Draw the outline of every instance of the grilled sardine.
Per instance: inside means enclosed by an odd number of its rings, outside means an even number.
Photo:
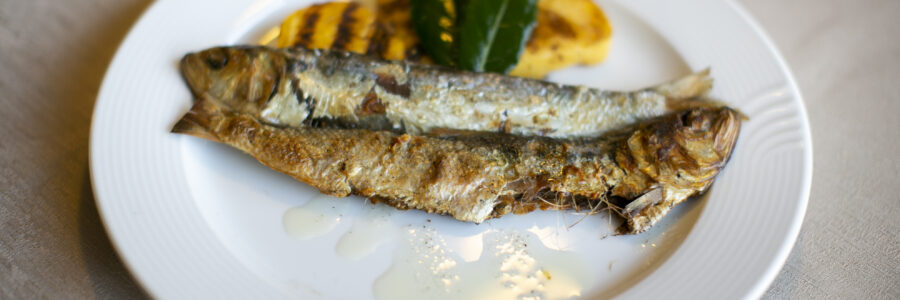
[[[192,135],[224,143],[250,154],[263,164],[313,186],[324,193],[336,196],[359,195],[403,209],[419,209],[430,213],[447,214],[459,220],[477,223],[511,213],[524,213],[537,209],[593,209],[607,205],[626,219],[622,232],[638,233],[648,229],[675,205],[707,189],[730,157],[740,129],[740,118],[736,112],[727,108],[694,107],[658,117],[614,133],[592,138],[559,139],[488,132],[457,132],[449,135],[433,134],[427,135],[357,129],[272,126],[247,111],[246,107],[235,109],[228,103],[202,96],[175,126],[173,132]]]
[[[698,104],[697,99],[711,88],[712,81],[706,70],[672,82],[634,92],[614,92],[489,73],[479,73],[455,70],[439,66],[400,61],[387,61],[354,53],[300,48],[280,49],[247,46],[214,48],[186,55],[181,62],[182,73],[195,97],[206,97],[215,99],[268,124],[285,127],[299,127],[323,121],[332,121],[366,129],[392,130],[418,134],[440,129],[505,132],[516,135],[557,137],[598,136],[609,130],[658,116],[682,107]]]

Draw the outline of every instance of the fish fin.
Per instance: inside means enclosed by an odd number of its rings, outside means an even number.
[[[721,101],[707,96],[713,85],[713,80],[710,76],[710,68],[706,69],[670,82],[662,84],[652,88],[652,90],[666,97],[666,105],[669,110],[680,110],[700,107],[713,108],[728,107],[727,103]]]
[[[173,133],[185,134],[213,141],[220,141],[213,128],[218,115],[219,117],[222,111],[222,107],[214,101],[207,98],[198,98],[190,109],[173,127],[171,131]]]
[[[727,107],[736,113],[744,122],[750,119],[746,114],[722,101],[707,96],[713,85],[710,68],[707,68],[700,71],[670,82],[658,85],[650,89],[667,97],[666,105],[671,110],[679,110],[700,107],[714,108]]]
[[[637,215],[647,207],[655,205],[659,203],[663,200],[663,192],[662,187],[656,187],[651,189],[628,204],[626,206],[624,209],[624,213],[629,217],[633,217]]]
[[[713,81],[712,77],[710,77],[710,69],[707,68],[703,70],[675,80],[670,82],[664,83],[651,88],[654,91],[663,95],[669,99],[690,99],[699,97],[705,95],[712,89]]]

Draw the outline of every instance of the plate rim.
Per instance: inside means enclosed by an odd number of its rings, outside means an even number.
[[[799,113],[802,120],[801,124],[803,128],[805,169],[803,173],[800,201],[800,206],[794,216],[791,224],[788,229],[787,240],[783,242],[778,252],[767,270],[754,287],[750,298],[760,298],[774,281],[786,262],[796,243],[807,212],[812,182],[814,166],[814,157],[811,129],[805,100],[796,82],[794,75],[781,52],[765,30],[743,5],[735,0],[725,0],[735,12],[740,15],[762,41],[773,56],[779,66],[781,72],[785,74],[788,86],[797,99]]]
[[[813,172],[813,147],[811,131],[806,104],[794,77],[783,56],[766,32],[742,5],[732,0],[723,1],[740,17],[740,21],[750,27],[771,54],[785,78],[786,85],[796,102],[802,130],[804,167],[802,171],[802,175],[798,208],[793,216],[784,241],[780,243],[779,249],[764,273],[747,293],[747,298],[759,298],[775,279],[791,252],[798,238],[807,209],[811,187]],[[91,184],[98,210],[108,236],[112,242],[119,258],[145,291],[156,297],[168,294],[153,287],[148,283],[152,280],[146,271],[137,266],[131,254],[122,246],[128,240],[118,231],[114,227],[118,226],[109,207],[109,197],[103,194],[106,189],[97,183],[108,174],[98,173],[105,169],[98,164],[102,158],[97,150],[103,144],[99,133],[101,129],[98,124],[98,115],[103,113],[105,96],[109,93],[110,75],[112,70],[121,65],[127,53],[123,51],[139,33],[136,29],[147,25],[152,16],[166,4],[175,1],[157,1],[150,5],[132,27],[126,37],[119,46],[107,70],[95,103],[91,123],[89,149],[89,161]],[[254,0],[243,0],[247,3],[259,2]]]

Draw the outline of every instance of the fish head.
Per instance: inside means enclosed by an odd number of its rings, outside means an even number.
[[[183,77],[195,98],[210,98],[236,109],[255,111],[263,106],[275,89],[280,78],[283,74],[284,59],[270,50],[257,47],[218,47],[185,55],[181,61],[180,66]]]
[[[719,172],[729,160],[736,144],[741,125],[742,116],[730,108],[722,107],[698,107],[686,109],[664,116],[634,132],[628,139],[628,149],[635,164],[625,163],[637,172],[653,178],[648,185],[638,181],[624,186],[628,187],[633,186],[638,190],[626,191],[639,196],[625,206],[623,211],[627,222],[619,229],[621,233],[634,234],[645,231],[655,224],[672,206],[708,189]]]
[[[741,117],[739,113],[732,109],[725,107],[717,108],[697,108],[684,111],[679,114],[680,123],[677,134],[674,135],[680,155],[673,155],[666,163],[673,167],[678,167],[681,172],[671,174],[669,179],[683,186],[692,186],[697,189],[704,189],[710,185],[714,178],[730,159],[737,141],[741,125]]]
[[[680,120],[679,133],[675,136],[681,139],[680,144],[687,152],[688,156],[705,161],[705,158],[714,159],[708,163],[725,163],[730,156],[737,139],[741,124],[741,116],[735,111],[726,107],[719,108],[700,108],[683,111],[679,115]]]
[[[741,117],[739,113],[727,107],[698,107],[684,110],[667,116],[668,120],[660,122],[632,137],[631,145],[633,154],[644,162],[657,162],[647,164],[649,172],[659,182],[672,187],[699,192],[705,190],[729,160],[736,144],[741,125]]]

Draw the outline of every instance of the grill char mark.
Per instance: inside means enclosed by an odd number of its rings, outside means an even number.
[[[346,50],[346,47],[353,37],[354,29],[358,20],[354,17],[354,13],[360,8],[360,4],[356,3],[349,3],[341,15],[341,19],[338,25],[337,34],[334,41],[332,42],[331,49],[342,50]]]

